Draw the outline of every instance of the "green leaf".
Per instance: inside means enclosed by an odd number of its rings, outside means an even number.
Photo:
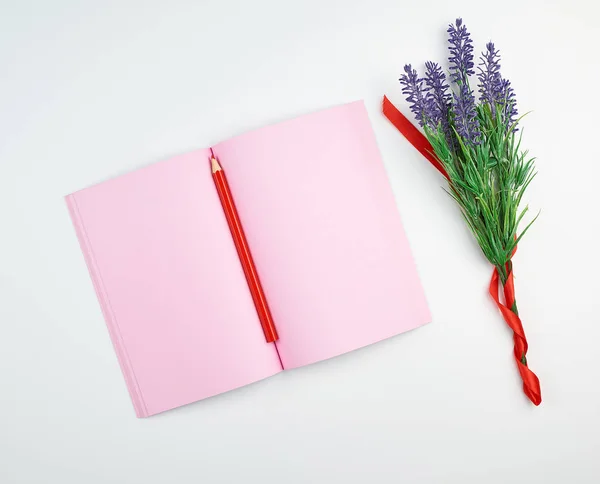
[[[450,126],[459,145],[455,148],[450,146],[440,124],[435,128],[425,126],[425,134],[433,148],[433,153],[442,163],[448,174],[448,189],[444,190],[453,198],[460,208],[461,214],[486,258],[494,265],[502,268],[501,274],[505,275],[504,266],[510,259],[513,249],[537,218],[533,219],[517,237],[518,228],[528,210],[528,206],[519,211],[519,207],[525,191],[536,176],[534,163],[536,158],[528,158],[527,151],[521,149],[524,129],[514,133],[515,124],[511,124],[492,113],[491,107],[487,104],[478,104],[476,109],[481,131],[481,143],[475,146],[461,138],[455,127],[452,112],[449,113]],[[518,119],[518,123],[527,113]]]

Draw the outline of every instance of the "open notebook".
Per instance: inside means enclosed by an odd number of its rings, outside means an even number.
[[[266,342],[211,175],[208,148],[165,160],[67,196],[67,203],[137,415],[144,417],[239,387],[288,369],[306,365],[347,352],[422,325],[431,318],[363,102],[354,102],[246,133],[212,147],[226,173],[279,336],[277,343]]]

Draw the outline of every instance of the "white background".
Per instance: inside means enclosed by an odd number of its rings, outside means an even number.
[[[163,1],[1,0],[0,15],[0,482],[5,483],[373,483],[596,483],[600,481],[600,327],[598,233],[598,8],[590,1],[354,1],[348,0]],[[328,362],[289,372],[233,392],[146,419],[136,420],[62,196],[68,193],[185,150],[207,146],[252,128],[364,97],[435,320],[423,328]],[[491,271],[463,224],[459,212],[441,188],[443,180],[379,113],[380,98],[385,92],[407,112],[397,81],[405,62],[444,61],[446,23],[463,15],[479,50],[492,38],[503,52],[503,74],[513,80],[521,112],[534,111],[525,119],[525,144],[537,158],[539,175],[527,194],[532,211],[543,210],[515,257],[517,299],[530,344],[529,363],[541,379],[544,401],[537,409],[524,398],[511,352],[511,335],[486,292]]]

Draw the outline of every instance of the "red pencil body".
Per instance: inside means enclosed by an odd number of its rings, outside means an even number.
[[[265,336],[267,342],[273,342],[278,339],[278,335],[252,257],[234,202],[225,174],[215,157],[212,157],[211,164],[213,177],[215,184],[234,242],[253,299]]]

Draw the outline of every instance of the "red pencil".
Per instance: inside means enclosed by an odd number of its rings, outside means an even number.
[[[238,254],[265,336],[267,342],[274,342],[279,338],[257,273],[243,229],[223,170],[214,154],[210,159],[213,178]]]

